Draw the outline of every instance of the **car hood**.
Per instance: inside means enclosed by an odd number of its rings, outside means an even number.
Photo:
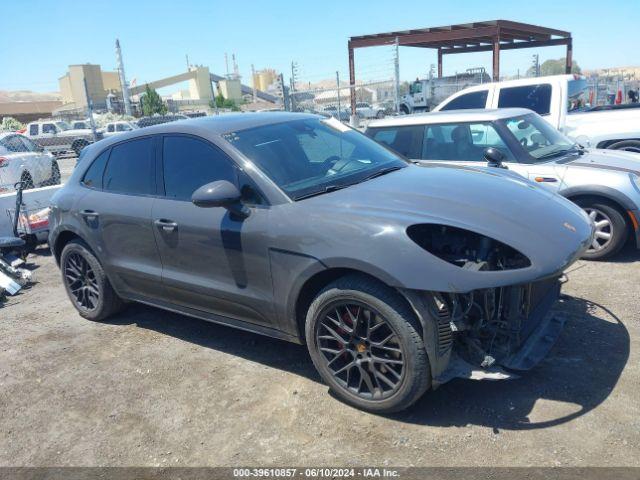
[[[587,149],[585,154],[575,158],[565,164],[571,167],[577,167],[598,168],[629,173],[633,173],[640,176],[640,154],[636,153],[617,150],[591,149]]]
[[[345,232],[359,232],[352,239],[362,234],[372,242],[377,242],[389,232],[396,232],[398,243],[392,243],[382,249],[397,252],[394,261],[402,263],[400,253],[406,253],[407,269],[415,268],[422,257],[414,252],[412,256],[402,243],[408,239],[405,228],[418,223],[434,223],[453,226],[482,234],[507,244],[529,257],[533,266],[518,270],[481,273],[482,280],[472,274],[455,271],[456,281],[447,283],[450,288],[455,282],[455,290],[467,290],[484,286],[506,284],[530,281],[534,279],[557,274],[581,255],[590,243],[592,235],[592,224],[588,217],[579,207],[560,196],[544,190],[528,180],[495,169],[437,165],[429,166],[411,166],[338,191],[296,202],[307,204],[310,224],[328,221],[341,224]],[[449,270],[458,268],[447,264]],[[335,236],[330,240],[335,243]]]

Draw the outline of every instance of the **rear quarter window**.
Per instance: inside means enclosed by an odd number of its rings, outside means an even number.
[[[91,188],[102,189],[103,185],[103,176],[106,164],[109,157],[110,150],[106,150],[97,157],[96,158],[86,172],[81,183]]]

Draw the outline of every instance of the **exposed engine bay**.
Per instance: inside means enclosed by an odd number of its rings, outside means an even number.
[[[560,332],[564,322],[549,312],[559,296],[561,282],[556,277],[542,281],[521,285],[476,290],[468,293],[433,293],[430,309],[432,318],[437,319],[437,356],[448,357],[459,371],[462,365],[466,365],[468,371],[447,372],[441,380],[446,381],[456,376],[469,378],[473,369],[489,372],[502,372],[502,367],[512,370],[528,370],[540,361],[550,349]],[[508,374],[495,378],[509,378]]]

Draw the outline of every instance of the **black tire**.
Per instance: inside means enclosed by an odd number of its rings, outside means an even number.
[[[378,111],[376,115],[377,120],[378,119],[380,119],[384,118],[385,115],[383,111]]]
[[[608,149],[621,150],[632,151],[630,152],[640,153],[640,141],[636,140],[628,140],[624,141],[617,142],[609,146]]]
[[[398,292],[375,280],[361,275],[349,275],[332,282],[317,295],[307,311],[305,329],[306,341],[313,363],[323,379],[339,399],[357,408],[377,413],[388,413],[403,410],[418,400],[431,385],[430,365],[421,335],[418,320]],[[356,319],[362,311],[372,313],[367,317],[377,322],[374,329],[384,329],[382,333],[393,332],[394,348],[358,344],[356,351],[348,350],[346,343],[331,361],[320,348],[330,351],[319,342],[332,342],[334,337],[327,337],[324,324],[331,314],[343,323],[345,318],[330,312],[346,308],[352,309],[354,305],[364,310],[356,310]],[[386,368],[386,364],[374,361],[381,356],[379,348],[398,351],[395,358],[402,359],[402,366]],[[395,375],[386,377],[397,381],[394,388],[387,386],[388,391],[384,392],[384,384],[379,381],[381,372],[390,373],[390,368],[401,368],[400,374],[395,369]],[[337,370],[332,370],[330,364],[337,360],[353,365],[340,377]],[[363,381],[363,370],[370,383],[374,380],[377,385],[374,391],[360,392]],[[361,341],[353,339],[353,334],[338,328],[340,339],[344,335],[351,338],[347,343],[352,344]],[[350,382],[354,380],[358,383],[356,392]],[[362,320],[355,320],[354,324],[362,324]],[[349,378],[353,371],[354,379]]]
[[[611,234],[608,242],[603,244],[601,249],[597,249],[591,248],[584,254],[582,258],[590,260],[603,260],[611,257],[620,251],[627,241],[629,229],[628,223],[623,215],[615,205],[605,200],[598,198],[587,198],[583,199],[578,199],[575,203],[589,213],[597,212],[597,219],[608,219],[610,227],[605,227],[603,233]],[[596,236],[595,241],[599,241]],[[598,235],[598,230],[595,234]]]
[[[32,176],[31,175],[28,171],[24,171],[21,176],[22,188],[24,190],[29,190],[34,188],[35,187]]]
[[[76,140],[72,145],[72,149],[79,158],[81,152],[83,148],[90,144],[89,143],[89,142],[85,140]]]
[[[48,182],[46,183],[49,185],[57,185],[61,183],[61,175],[59,165],[58,163],[55,159],[52,163],[51,168],[51,176]]]
[[[405,114],[409,114],[410,112],[408,106],[407,106],[403,104],[403,105],[400,106],[400,109],[401,113]]]
[[[61,273],[66,292],[75,308],[83,318],[94,321],[102,321],[121,310],[124,304],[113,289],[100,263],[86,243],[81,240],[75,239],[66,244],[61,254],[60,265]],[[71,281],[70,277],[76,271],[83,271],[77,268],[77,258],[83,259],[89,268],[80,274],[92,283],[91,290],[98,293],[94,296],[91,292],[77,293],[78,283]]]

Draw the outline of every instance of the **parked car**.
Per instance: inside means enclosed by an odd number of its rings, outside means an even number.
[[[385,112],[384,108],[380,107],[375,107],[368,103],[364,102],[356,102],[356,114],[361,118],[367,119],[376,118],[382,118],[385,116]]]
[[[14,133],[0,133],[0,194],[13,191],[16,183],[23,182],[23,189],[29,189],[38,186],[55,185],[60,183],[60,171],[57,161],[53,155],[45,151],[29,139],[22,135]],[[0,212],[2,216],[6,212]]]
[[[342,106],[338,112],[338,107],[335,105],[328,105],[323,108],[321,115],[325,116],[329,116],[337,119],[343,122],[348,122],[350,119],[350,110],[348,110],[346,106]]]
[[[140,128],[136,123],[129,121],[116,121],[107,123],[103,129],[101,129],[103,137],[107,137],[119,134],[120,133],[129,131],[134,130]]]
[[[56,155],[64,154],[72,152],[78,157],[81,150],[94,141],[93,131],[85,129],[72,129],[67,122],[59,120],[49,120],[51,121],[33,122],[29,123],[24,134],[37,144],[46,150]]]
[[[50,245],[61,270],[67,294],[82,317],[102,321],[122,308],[124,300],[137,301],[219,323],[306,345],[321,376],[341,399],[366,410],[385,412],[406,408],[427,390],[457,376],[510,376],[500,366],[526,371],[544,357],[561,329],[562,321],[549,312],[559,293],[561,272],[581,256],[593,238],[590,218],[573,203],[513,174],[450,166],[418,167],[335,119],[303,114],[266,112],[223,115],[160,125],[111,137],[88,147],[68,183],[52,197]]]
[[[186,115],[178,114],[169,114],[165,115],[160,115],[145,117],[143,117],[137,120],[136,123],[140,128],[144,128],[150,126],[173,122],[183,120],[190,119]]]
[[[636,246],[640,248],[640,155],[633,153],[582,148],[556,130],[535,113],[525,109],[500,109],[496,110],[467,110],[413,115],[371,122],[365,134],[410,158],[429,162],[445,162],[460,165],[482,165],[488,161],[502,165],[528,179],[573,201],[585,210],[595,222],[596,232],[592,244],[585,253],[585,258],[594,259],[609,258],[620,250],[631,235]],[[499,158],[487,158],[485,150],[490,147],[497,150]]]
[[[443,101],[433,111],[485,108],[507,108],[512,107],[527,108],[539,114],[553,126],[585,147],[604,148],[640,152],[640,108],[614,108],[606,109],[589,107],[589,87],[585,78],[577,75],[555,75],[557,76],[539,77],[484,84],[464,89]]]

